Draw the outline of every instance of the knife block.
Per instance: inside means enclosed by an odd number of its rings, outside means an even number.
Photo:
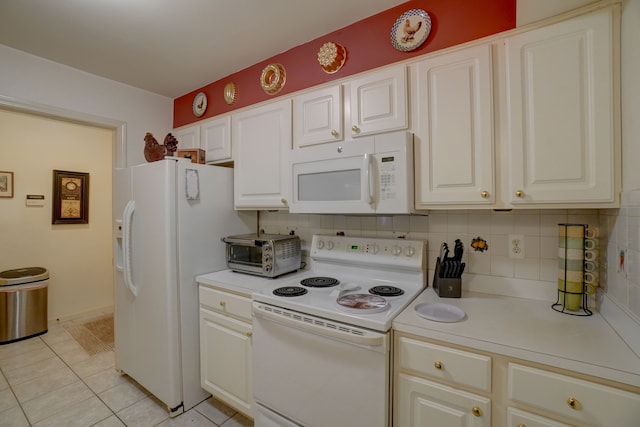
[[[448,298],[461,298],[461,278],[444,278],[440,277],[440,259],[438,256],[434,273],[433,284],[433,288],[437,293],[439,297]]]

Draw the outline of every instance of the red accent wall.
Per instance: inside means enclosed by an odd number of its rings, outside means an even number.
[[[516,24],[516,0],[412,0],[289,50],[175,99],[174,104],[174,128],[212,117],[309,87],[424,54],[514,28]],[[416,50],[404,53],[394,48],[390,40],[391,30],[397,18],[409,9],[424,9],[431,18],[432,28],[427,40]],[[320,47],[329,41],[341,44],[347,51],[347,61],[339,71],[333,74],[326,74],[317,62],[317,54]],[[260,78],[263,68],[271,63],[282,63],[286,71],[286,83],[282,90],[275,96],[266,95],[260,84]],[[192,109],[193,98],[199,92],[204,92],[208,99],[208,106],[204,115],[199,118],[194,116]],[[236,102],[229,107],[223,99],[224,86],[230,82],[235,83],[238,93]]]

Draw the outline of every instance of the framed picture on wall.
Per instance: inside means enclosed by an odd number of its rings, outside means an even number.
[[[5,198],[13,198],[14,187],[13,172],[4,171],[0,171],[0,197]]]
[[[57,170],[53,170],[53,193],[52,224],[88,224],[89,220],[88,212],[89,202],[89,173],[75,172]]]

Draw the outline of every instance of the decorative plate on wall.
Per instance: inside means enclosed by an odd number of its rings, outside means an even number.
[[[232,105],[235,101],[237,96],[237,92],[236,85],[232,82],[225,84],[224,91],[224,97],[225,101],[228,105]]]
[[[420,46],[426,41],[431,29],[431,19],[427,12],[421,9],[411,9],[400,16],[396,21],[391,31],[391,41],[394,47],[401,51],[410,51],[414,50]]]
[[[318,61],[325,73],[332,74],[338,71],[345,63],[347,54],[345,49],[342,45],[332,42],[326,42],[320,49],[317,55]]]
[[[273,63],[266,66],[262,71],[260,79],[261,85],[264,91],[269,95],[274,95],[278,93],[282,88],[285,84],[286,80],[286,72],[283,64]]]
[[[207,97],[205,93],[201,92],[194,97],[193,106],[193,112],[196,117],[201,117],[205,112],[207,108]]]

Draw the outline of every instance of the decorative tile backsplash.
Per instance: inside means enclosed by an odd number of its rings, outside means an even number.
[[[465,273],[492,278],[501,281],[508,279],[523,279],[515,283],[531,283],[542,282],[553,289],[557,286],[558,262],[558,223],[582,223],[601,227],[599,210],[583,210],[515,210],[511,211],[463,210],[432,211],[426,216],[415,215],[379,216],[290,214],[285,212],[260,212],[260,228],[268,233],[288,234],[292,231],[301,237],[304,254],[308,254],[308,245],[313,234],[335,234],[342,231],[346,235],[380,237],[404,237],[408,239],[423,239],[428,241],[428,268],[432,275],[441,242],[448,242],[451,247],[456,239],[462,239],[465,249],[463,260],[467,265]],[[521,245],[523,256],[515,258],[509,256],[514,234]],[[484,251],[476,251],[470,244],[479,237],[486,242],[488,249]],[[636,306],[640,305],[640,293],[637,286],[638,275],[636,274]],[[640,248],[640,238],[635,244],[636,267]],[[613,219],[618,217],[611,212]]]
[[[601,240],[605,238],[608,242],[606,250],[606,256],[607,262],[602,273],[603,285],[608,295],[620,305],[640,319],[640,206],[628,206],[618,209],[600,210],[600,222]]]

